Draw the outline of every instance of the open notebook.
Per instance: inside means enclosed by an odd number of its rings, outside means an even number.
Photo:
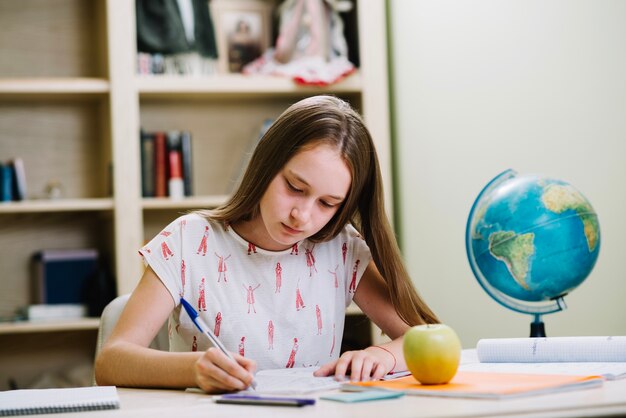
[[[56,413],[113,409],[119,409],[119,400],[116,387],[112,386],[96,386],[94,387],[64,388],[58,389],[32,389],[5,391],[0,392],[0,416],[24,415],[35,414]]]

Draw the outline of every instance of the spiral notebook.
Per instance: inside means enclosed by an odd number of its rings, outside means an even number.
[[[56,413],[114,409],[119,409],[119,399],[115,386],[95,386],[89,387],[50,389],[34,389],[16,390],[0,392],[0,416],[26,415],[35,414]]]

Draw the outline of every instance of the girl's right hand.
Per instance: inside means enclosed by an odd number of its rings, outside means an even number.
[[[234,362],[230,359],[219,349],[212,347],[205,351],[201,357],[196,362],[194,366],[195,380],[199,388],[208,393],[218,393],[230,391],[243,390],[249,387],[253,380],[253,374],[256,370],[256,362],[252,360],[235,353],[231,353],[236,362]]]

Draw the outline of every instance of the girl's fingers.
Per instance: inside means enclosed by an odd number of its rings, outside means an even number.
[[[386,374],[387,373],[386,368],[384,364],[379,362],[374,368],[372,372],[372,380],[378,380],[383,378]]]
[[[237,354],[233,355],[235,361],[229,358],[217,348],[209,348],[196,364],[197,373],[199,376],[197,380],[203,383],[207,388],[200,386],[205,391],[214,389],[229,390],[242,390],[248,387],[253,379],[253,373],[256,369],[256,364],[253,360],[247,359]]]
[[[352,360],[352,352],[345,352],[339,359],[336,364],[335,369],[335,377],[337,380],[341,380],[345,378],[348,368],[351,364]]]
[[[363,381],[367,381],[371,380],[371,378],[372,368],[374,364],[373,360],[369,357],[365,355],[362,361],[360,380]]]
[[[312,374],[317,377],[323,377],[332,375],[335,370],[337,362],[338,361],[333,361],[331,362],[326,364],[322,366]]]

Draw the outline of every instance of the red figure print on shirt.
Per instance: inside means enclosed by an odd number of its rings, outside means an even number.
[[[198,347],[197,346],[197,338],[194,334],[191,350],[192,352],[196,352]]]
[[[295,299],[296,305],[296,310],[299,311],[299,310],[304,308],[305,307],[301,293],[299,287],[299,285],[297,285],[296,292],[296,301]]]
[[[181,219],[179,222],[179,224],[181,228],[185,228],[186,226],[186,219]]]
[[[298,255],[298,243],[294,243],[291,249],[290,255]]]
[[[225,284],[227,282],[226,271],[227,271],[227,267],[226,260],[231,257],[230,253],[229,255],[225,257],[221,256],[216,253],[215,252],[215,256],[218,257],[218,281],[219,283],[221,279],[223,276]]]
[[[219,337],[221,327],[222,317],[222,316],[221,312],[218,312],[215,319],[214,335],[217,337]]]
[[[334,277],[334,287],[337,288],[338,288],[338,279],[337,272],[338,266],[337,264],[334,270],[335,271],[329,270],[328,270],[330,274]]]
[[[317,329],[317,335],[322,335],[322,320],[321,311],[319,307],[320,306],[316,304],[316,309]]]
[[[161,245],[162,253],[163,257],[165,260],[169,260],[170,257],[173,256],[171,249],[170,249],[165,241],[163,241]]]
[[[171,232],[167,231],[161,231],[159,235],[166,237],[170,236],[171,234]]]
[[[209,227],[205,225],[205,230],[199,246],[197,250],[197,254],[202,254],[202,256],[206,256],[207,248],[207,241],[209,233]]]
[[[248,313],[249,315],[251,306],[253,310],[256,315],[256,311],[254,305],[255,302],[254,293],[255,290],[260,287],[260,284],[258,284],[253,288],[250,284],[247,288],[244,284],[243,286],[247,293],[246,299],[247,299],[248,309]]]
[[[356,290],[356,279],[358,267],[360,260],[356,260],[353,269],[352,278],[350,283],[349,290],[350,293],[354,293]]]
[[[250,255],[253,253],[255,253],[256,255],[257,252],[255,244],[248,242],[248,250],[247,254]]]
[[[309,277],[312,277],[313,273],[313,272],[317,272],[315,265],[315,258],[313,252],[315,246],[314,246],[309,249],[305,249],[306,261],[309,268],[309,273],[310,271]]]
[[[275,293],[280,293],[280,291],[282,283],[282,267],[279,261],[276,263],[275,272],[275,284],[276,282],[275,289]]]
[[[180,296],[182,297],[184,294],[184,289],[186,280],[185,275],[186,271],[186,267],[184,259],[182,260],[181,261],[181,292]]]
[[[342,245],[342,252],[343,264],[345,265],[346,260],[347,248],[347,243],[344,242]]]
[[[242,336],[239,344],[238,349],[239,353],[242,357],[245,356],[245,336]]]
[[[335,330],[335,323],[333,323],[333,332],[332,343],[329,356],[332,357],[333,355],[334,350],[335,346],[336,339]]]
[[[205,288],[205,279],[206,278],[202,277],[201,282],[199,286],[198,311],[207,311],[206,307]]]
[[[298,339],[294,337],[293,342],[293,346],[287,363],[285,367],[288,368],[293,368],[295,364],[295,357],[298,350]]]
[[[274,346],[273,347],[274,333],[274,325],[272,320],[271,319],[268,323],[268,350],[273,350]]]

